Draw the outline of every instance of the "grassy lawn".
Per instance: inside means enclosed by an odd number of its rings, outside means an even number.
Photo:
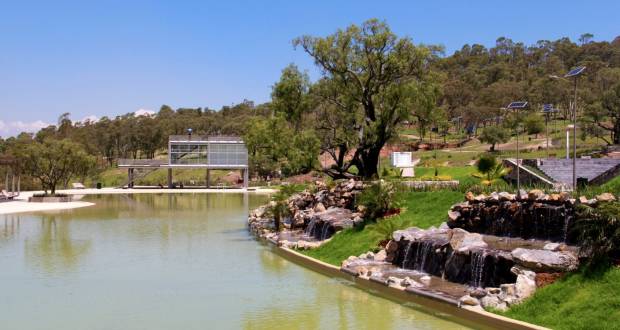
[[[513,318],[541,325],[555,329],[618,329],[620,325],[620,268],[614,268],[589,274],[579,273],[574,273],[555,283],[537,291],[533,297],[501,314]]]
[[[127,169],[110,168],[100,173],[96,181],[102,183],[104,187],[113,187],[123,185],[127,183]],[[193,180],[198,185],[204,185],[206,171],[199,169],[175,169],[173,172],[173,176],[174,182],[183,182],[187,185]],[[138,185],[146,185],[155,186],[159,184],[167,185],[167,169],[157,169],[140,178],[134,182]],[[211,170],[211,177],[210,175],[211,184],[215,184],[220,178],[226,175],[230,171],[222,170]]]
[[[416,226],[422,228],[439,225],[446,219],[449,208],[454,204],[464,199],[461,192],[443,190],[431,192],[413,192],[407,193],[404,207],[406,211],[399,215],[381,220],[379,222],[390,222],[382,225],[390,231]],[[362,229],[353,229],[345,230],[337,234],[327,243],[316,249],[303,252],[307,255],[335,265],[340,265],[342,261],[352,255],[356,255],[375,249],[380,241],[385,237],[383,233],[375,229],[377,225],[371,224]]]
[[[438,172],[439,176],[450,176],[454,180],[458,180],[461,185],[468,185],[477,183],[481,180],[473,177],[472,174],[476,172],[476,166],[461,166],[459,167],[439,167]],[[435,172],[435,167],[416,167],[415,170],[416,178],[434,176]]]

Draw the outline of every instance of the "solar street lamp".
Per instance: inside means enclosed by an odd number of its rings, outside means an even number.
[[[562,77],[554,75],[550,76],[551,78],[556,79],[562,79],[567,80],[573,77],[574,81],[573,88],[574,95],[574,99],[572,103],[572,119],[573,123],[572,127],[573,131],[573,168],[572,183],[573,191],[577,189],[576,163],[577,154],[576,147],[576,134],[577,100],[577,84],[579,76],[582,75],[586,68],[585,66],[580,66],[571,70],[566,74]]]
[[[519,111],[524,109],[528,107],[528,102],[524,101],[518,101],[512,102],[504,109],[506,110],[514,110],[517,116],[516,129],[517,136],[516,143],[516,158],[517,180],[517,194],[519,194],[520,188],[520,174],[519,151],[519,126],[518,115]]]

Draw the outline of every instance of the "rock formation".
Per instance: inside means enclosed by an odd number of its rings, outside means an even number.
[[[270,239],[283,246],[300,249],[307,249],[316,247],[342,229],[350,228],[363,221],[363,214],[355,209],[355,197],[364,189],[364,185],[361,181],[350,180],[338,183],[331,190],[323,182],[316,182],[316,192],[305,191],[293,195],[285,201],[288,208],[288,216],[283,219],[281,231],[276,230],[272,212],[275,202],[257,208],[249,215],[248,224],[251,231],[261,238]]]

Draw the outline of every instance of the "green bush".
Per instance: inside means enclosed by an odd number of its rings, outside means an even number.
[[[481,183],[484,185],[490,186],[504,176],[509,173],[509,169],[503,167],[502,163],[498,163],[495,157],[490,155],[482,155],[479,159],[476,165],[479,173],[471,174],[475,177],[482,179]]]
[[[382,180],[371,184],[362,192],[357,200],[357,205],[364,207],[365,218],[371,220],[375,220],[385,215],[388,211],[396,209],[402,205],[403,197],[403,189],[397,183],[391,182],[386,182]]]
[[[496,157],[489,155],[482,155],[478,160],[476,164],[477,170],[482,173],[486,173],[496,166],[497,165],[497,161]]]
[[[434,176],[428,175],[424,175],[419,178],[420,181],[448,181],[452,180],[452,177],[448,175],[440,175]]]
[[[392,236],[395,231],[400,229],[400,222],[394,221],[390,221],[386,219],[379,221],[375,224],[368,226],[368,229],[378,237],[381,237],[381,240],[391,240]]]
[[[575,228],[582,251],[591,257],[589,263],[591,265],[595,265],[607,262],[610,259],[620,259],[620,202],[602,202],[595,208],[582,204],[578,205],[576,211],[576,220]]]

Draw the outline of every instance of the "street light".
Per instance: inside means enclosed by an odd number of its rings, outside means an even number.
[[[516,116],[516,134],[517,132],[516,147],[517,151],[516,158],[517,180],[517,195],[520,191],[520,175],[519,152],[519,123],[518,112],[520,109],[524,109],[528,106],[528,102],[524,101],[518,101],[512,102],[504,109],[506,110],[515,110]]]
[[[550,158],[549,153],[549,142],[548,123],[550,114],[559,111],[556,109],[554,109],[552,104],[545,104],[543,105],[543,109],[542,111],[545,116],[546,136],[546,141],[547,159],[549,159]]]
[[[577,82],[580,75],[582,75],[586,68],[585,66],[580,66],[571,70],[566,74],[562,77],[554,75],[550,76],[550,78],[557,79],[562,79],[567,80],[570,78],[574,78],[574,99],[572,103],[573,129],[573,164],[572,183],[573,191],[577,189],[576,163],[577,154],[576,141],[576,129],[577,125],[576,121],[577,113]]]

